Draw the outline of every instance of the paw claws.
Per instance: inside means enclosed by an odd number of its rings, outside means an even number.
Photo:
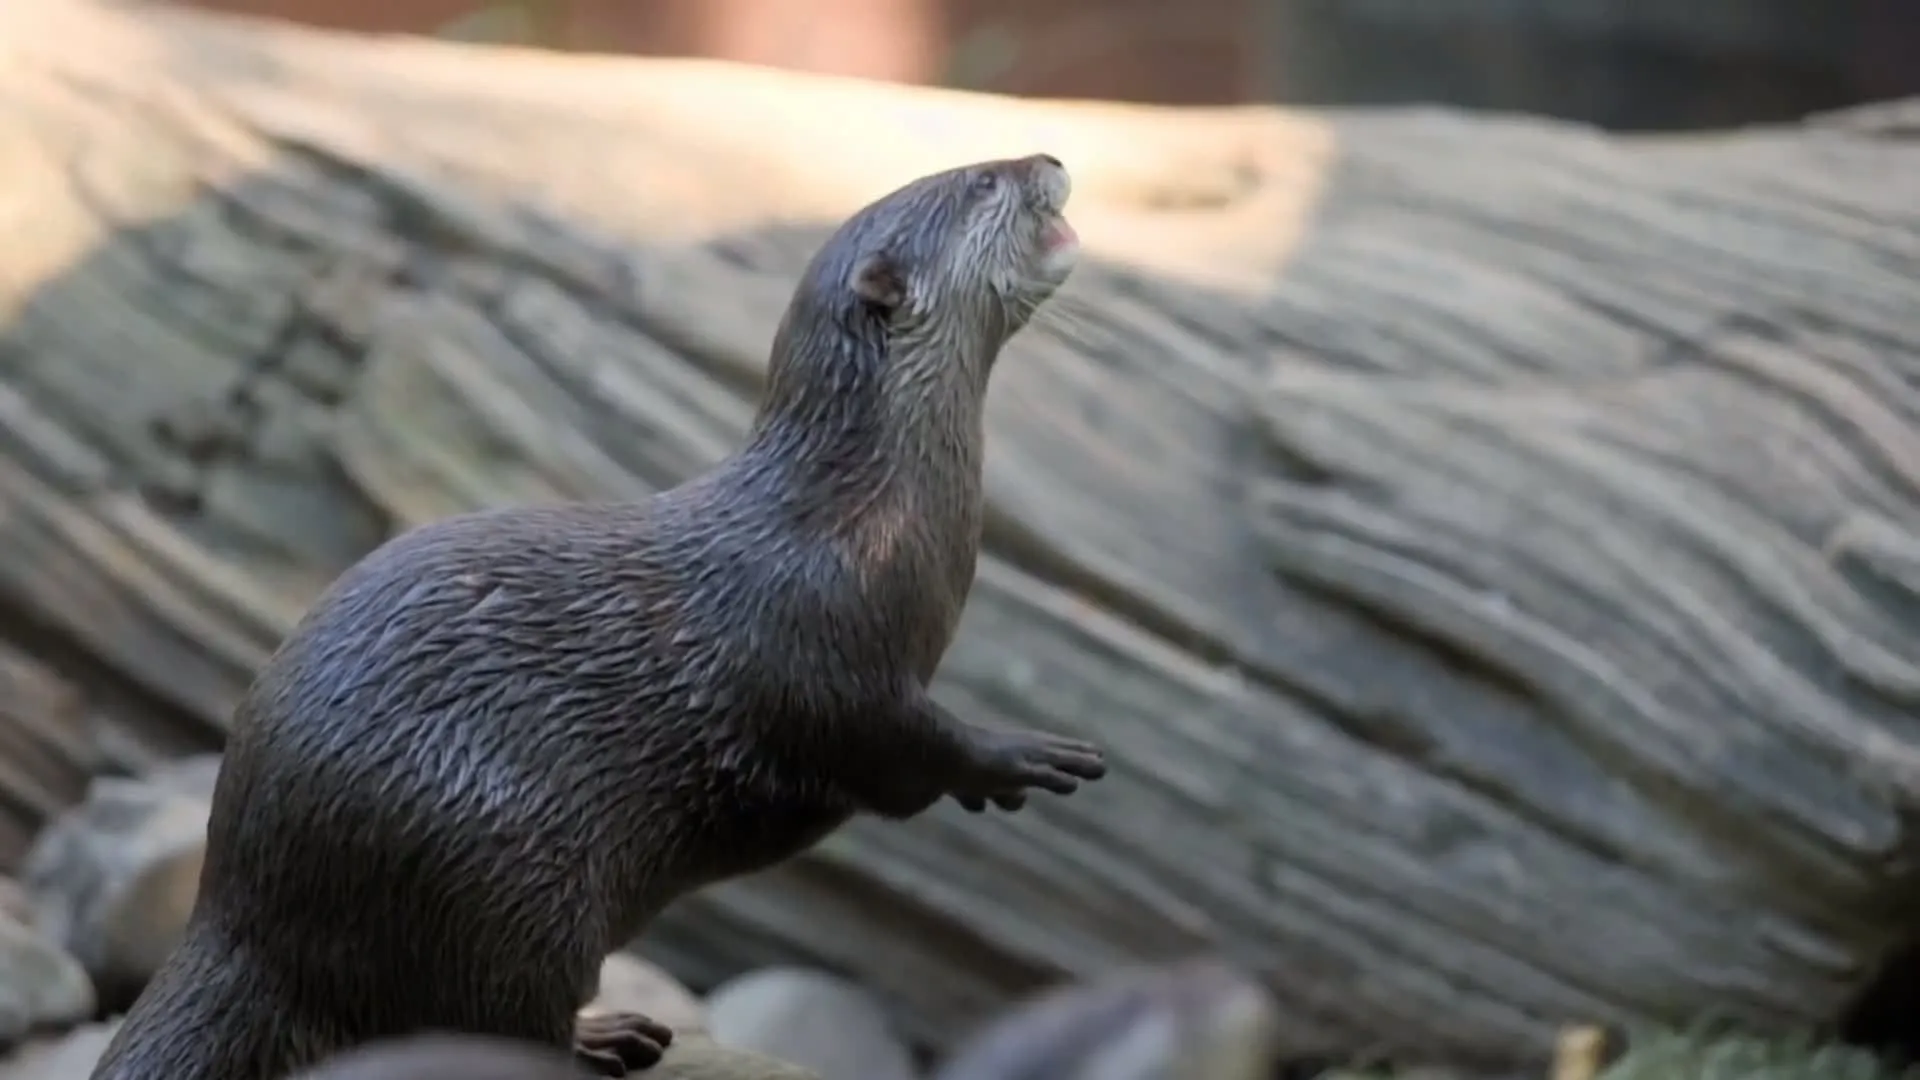
[[[996,794],[992,799],[993,804],[1000,810],[1010,812],[1017,811],[1023,808],[1027,801],[1025,791],[1014,790]]]
[[[629,1070],[621,1056],[611,1051],[592,1050],[576,1047],[574,1054],[575,1060],[594,1076],[619,1078],[626,1076]]]
[[[639,1013],[613,1013],[579,1016],[576,1021],[574,1053],[576,1060],[596,1075],[610,1077],[624,1077],[630,1072],[649,1068],[659,1061],[672,1040],[673,1032],[669,1027]]]
[[[1033,732],[1001,733],[983,765],[982,786],[957,797],[969,809],[982,808],[983,800],[1002,810],[1015,811],[1026,805],[1028,789],[1037,789],[1064,796],[1076,793],[1082,781],[1098,780],[1107,773],[1103,754],[1099,748],[1082,740]]]

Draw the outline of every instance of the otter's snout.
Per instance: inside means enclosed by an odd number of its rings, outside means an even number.
[[[1038,218],[1038,258],[1033,270],[1038,278],[1056,285],[1063,281],[1078,261],[1079,239],[1063,212],[1071,192],[1071,179],[1063,164],[1051,154],[1036,153],[1014,163],[1022,180],[1028,210]]]
[[[1038,153],[1021,160],[1030,198],[1035,208],[1045,213],[1058,214],[1062,212],[1071,194],[1071,178],[1063,164],[1051,154]]]

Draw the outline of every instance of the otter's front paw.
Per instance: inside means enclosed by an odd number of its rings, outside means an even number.
[[[576,1018],[574,1057],[593,1074],[610,1077],[624,1077],[628,1072],[647,1069],[659,1062],[672,1038],[671,1029],[642,1014],[626,1012],[583,1015]]]
[[[1004,810],[1019,810],[1025,803],[1027,789],[1037,788],[1061,795],[1074,793],[1082,781],[1097,780],[1106,774],[1103,752],[1096,746],[1083,740],[1037,732],[980,732],[968,779],[951,793],[960,805],[973,812],[984,811],[988,802]]]

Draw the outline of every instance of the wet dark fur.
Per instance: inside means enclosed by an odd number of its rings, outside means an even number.
[[[981,402],[996,353],[1058,282],[1031,279],[1037,219],[1023,185],[1037,167],[1029,159],[974,166],[924,179],[860,212],[836,233],[807,270],[775,340],[766,400],[745,450],[710,474],[642,503],[499,510],[446,519],[395,538],[342,575],[270,661],[240,705],[215,794],[201,892],[184,942],[137,1003],[93,1074],[96,1080],[268,1080],[374,1038],[434,1029],[512,1036],[565,1048],[603,958],[680,893],[796,855],[859,811],[907,818],[948,794],[973,807],[1017,804],[1026,785],[1062,790],[1099,774],[1098,751],[1067,739],[973,729],[931,704],[923,689],[948,645],[972,578],[981,525]]]

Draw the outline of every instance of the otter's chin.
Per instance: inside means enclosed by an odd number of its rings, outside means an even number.
[[[1064,217],[1054,216],[1043,228],[1040,239],[1040,248],[1036,276],[1057,285],[1067,278],[1079,261],[1081,246],[1078,234]]]

